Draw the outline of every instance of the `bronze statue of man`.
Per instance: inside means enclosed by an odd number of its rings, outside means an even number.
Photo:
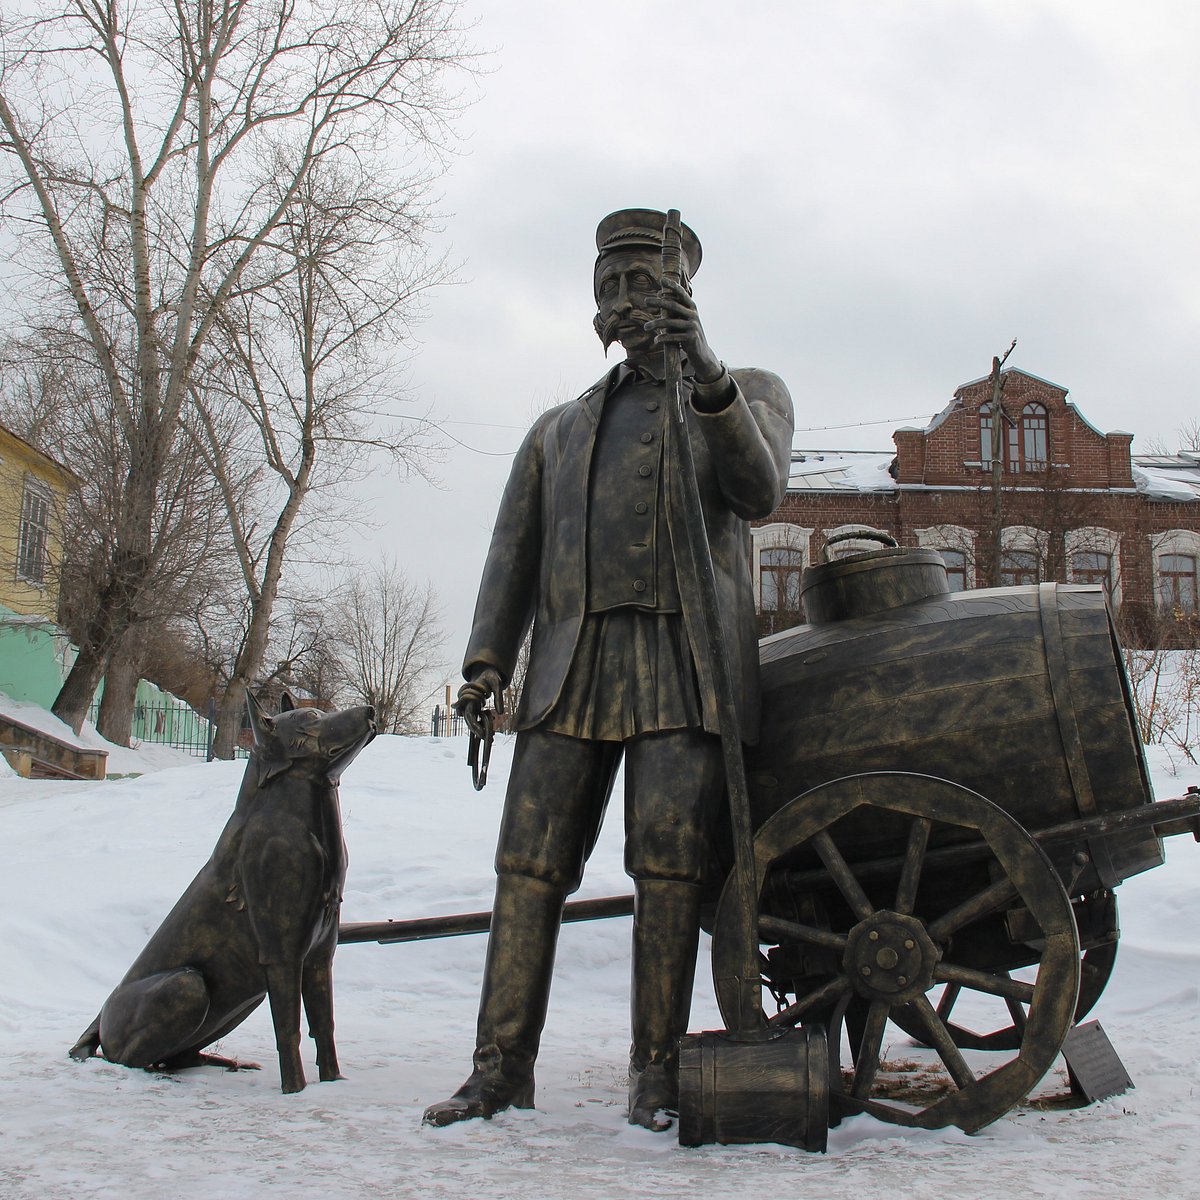
[[[699,591],[688,550],[679,467],[670,454],[663,350],[670,344],[682,350],[686,416],[721,608],[742,740],[757,739],[758,663],[747,522],[773,512],[786,491],[793,424],[791,398],[779,377],[759,369],[727,369],[710,347],[690,291],[702,250],[694,232],[682,227],[684,285],[662,280],[663,212],[631,208],[607,216],[597,228],[595,327],[606,349],[617,340],[627,357],[578,398],[541,415],[518,450],[495,524],[464,664],[459,707],[472,714],[507,685],[531,621],[532,643],[515,726],[518,732],[496,857],[497,885],[480,1006],[473,1073],[452,1097],[426,1110],[425,1122],[440,1125],[533,1104],[534,1065],[545,1016],[563,903],[580,884],[622,757],[625,765],[626,871],[635,879],[629,1122],[657,1130],[668,1128],[678,1102],[677,1040],[687,1029],[698,941],[700,900],[711,832],[724,792],[724,764]]]

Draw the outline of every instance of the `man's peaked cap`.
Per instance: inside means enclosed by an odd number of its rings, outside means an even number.
[[[666,214],[657,210],[632,208],[613,212],[601,220],[596,231],[598,262],[609,252],[649,246],[661,252]],[[683,223],[681,230],[685,274],[689,279],[695,275],[701,262],[702,250],[698,237],[687,225]]]

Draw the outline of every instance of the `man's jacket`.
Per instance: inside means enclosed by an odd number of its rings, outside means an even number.
[[[524,635],[533,621],[531,650],[515,725],[518,730],[535,726],[550,712],[559,697],[585,616],[589,472],[606,393],[621,364],[576,400],[547,411],[538,419],[518,450],[499,510],[483,574],[464,665],[466,678],[480,664],[495,667],[507,684],[512,677]],[[689,432],[714,569],[742,740],[757,741],[759,714],[757,633],[751,576],[749,520],[769,516],[785,496],[790,460],[794,413],[784,382],[769,372],[750,368],[731,370],[737,394],[723,410],[709,415],[686,404]],[[662,488],[686,629],[697,669],[706,729],[717,731],[715,695],[699,592],[689,558],[680,473],[672,459],[669,438],[665,445]]]

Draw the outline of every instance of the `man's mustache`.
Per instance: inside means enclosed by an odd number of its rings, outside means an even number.
[[[633,311],[619,314],[611,314],[607,320],[602,319],[598,312],[594,324],[597,332],[601,340],[606,353],[613,342],[617,340],[617,331],[621,325],[635,325],[642,326],[646,322],[652,319],[652,314],[638,311]]]

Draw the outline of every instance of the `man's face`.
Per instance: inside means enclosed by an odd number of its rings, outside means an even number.
[[[597,328],[606,349],[615,339],[630,356],[647,353],[653,347],[653,335],[644,330],[645,323],[655,315],[647,306],[647,299],[658,294],[661,284],[661,257],[652,250],[637,248],[608,253],[596,269],[595,284],[598,309]]]

